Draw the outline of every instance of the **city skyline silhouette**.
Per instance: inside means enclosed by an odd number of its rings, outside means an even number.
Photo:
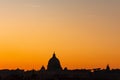
[[[0,80],[120,80],[120,22],[120,0],[0,0]]]
[[[117,68],[110,68],[110,64],[106,64],[106,67],[102,68],[98,67],[100,68],[96,67],[92,68],[77,68],[71,69],[68,67],[67,66],[63,67],[62,66],[62,65],[58,57],[57,57],[55,52],[54,51],[52,56],[48,61],[48,62],[46,66],[44,65],[39,66],[39,69],[38,70],[43,70],[41,69],[50,71],[54,70],[53,71],[56,69],[57,70],[65,70],[65,69],[69,70],[67,69],[72,70],[83,70],[81,69],[85,70],[83,69],[93,70],[97,70],[95,69],[102,70],[109,70],[116,69],[120,69],[119,67]],[[11,70],[15,70],[20,69],[22,68],[18,67],[14,69],[10,69]],[[9,70],[9,69],[5,68],[1,69],[2,70],[7,70],[5,69]],[[37,69],[32,68],[34,69],[29,69],[31,70],[35,70]],[[21,69],[24,70],[26,69]],[[25,70],[28,71],[30,70]],[[40,69],[40,67],[41,67],[41,68]]]
[[[13,70],[3,69],[5,70],[0,70],[0,80],[67,80],[65,79],[70,80],[76,80],[74,79],[81,80],[120,80],[120,69],[110,69],[110,66],[108,65],[107,64],[106,69],[102,69],[98,68],[94,69],[78,69],[70,70],[66,67],[64,68],[62,67],[60,62],[55,53],[53,53],[52,57],[49,59],[48,64],[46,70],[44,66],[42,66],[40,70],[30,70],[26,71],[19,69]]]
[[[21,69],[21,70],[29,71],[29,70],[35,70],[38,71],[39,70],[42,69],[42,68],[46,70],[50,70],[48,69],[49,65],[53,65],[54,64],[54,60],[57,60],[55,62],[57,62],[57,64],[60,65],[58,66],[60,68],[60,70],[69,69],[69,70],[77,70],[77,69],[80,70],[80,69],[83,69],[84,70],[84,69],[88,69],[88,70],[95,70],[98,69],[98,70],[105,70],[105,69],[109,69],[110,70],[111,69],[112,70],[112,69],[120,69],[120,67],[113,68],[113,67],[110,68],[111,65],[109,63],[106,63],[106,65],[104,67],[95,67],[94,66],[92,68],[89,67],[88,68],[85,67],[81,67],[79,66],[79,68],[76,67],[76,68],[74,67],[74,68],[69,68],[69,66],[65,65],[64,66],[60,63],[59,59],[56,57],[56,52],[55,51],[52,53],[53,54],[52,57],[50,58],[50,60],[47,59],[48,61],[47,61],[47,65],[42,64],[42,65],[39,65],[39,68],[38,69],[35,68],[35,66],[32,67],[32,69],[25,69],[25,68],[22,68],[18,66],[18,67],[15,68],[4,68],[3,66],[0,70],[4,70],[7,69],[7,70],[16,70],[16,69]],[[38,62],[41,61],[41,59],[38,60]],[[72,63],[71,64],[73,67],[74,65],[72,65]],[[50,62],[53,62],[52,64]],[[81,63],[78,64],[80,65]],[[50,68],[51,69],[52,67]],[[61,59],[61,60],[63,60]],[[50,64],[48,65],[48,64]],[[102,65],[100,64],[100,65]],[[72,59],[72,58],[71,58]],[[6,63],[7,64],[7,63]],[[8,63],[9,64],[9,63]],[[18,63],[19,64],[19,63]],[[41,63],[40,63],[41,64]],[[54,65],[55,66],[55,65]],[[41,67],[41,68],[40,68]],[[53,69],[54,69],[54,68]]]

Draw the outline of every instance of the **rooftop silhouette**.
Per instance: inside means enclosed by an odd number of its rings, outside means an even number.
[[[37,71],[33,70],[28,71],[20,70],[19,68],[15,70],[0,70],[0,80],[120,80],[120,69],[110,69],[110,66],[108,65],[107,64],[106,69],[99,69],[101,68],[93,69],[82,69],[68,70],[68,69],[66,66],[63,70],[61,64],[58,58],[57,58],[55,53],[54,52],[51,59],[50,57],[50,60],[48,62],[47,68],[46,70],[44,66],[42,66],[40,70]]]

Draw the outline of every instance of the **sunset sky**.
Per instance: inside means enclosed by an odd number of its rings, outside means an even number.
[[[53,52],[55,51],[58,58],[60,59],[62,67],[68,67],[68,69],[85,68],[104,68],[108,63],[113,68],[120,68],[120,0],[0,0],[0,69],[14,69],[18,68],[27,70],[34,69],[40,69],[42,65],[47,66],[48,59],[49,60],[52,56]]]

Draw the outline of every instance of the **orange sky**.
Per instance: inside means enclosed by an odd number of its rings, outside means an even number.
[[[19,68],[28,70],[29,69],[39,69],[43,65],[47,66],[47,61],[48,63],[49,58],[51,58],[54,51],[56,51],[56,53],[60,60],[63,67],[68,67],[68,69],[83,68],[97,68],[99,67],[104,68],[108,63],[113,68],[120,68],[120,63],[119,65],[120,57],[120,9],[120,1],[116,0],[108,0],[110,1],[104,0],[62,0],[58,1],[58,0],[17,0],[0,0],[0,69],[4,69],[6,68],[11,69],[15,69],[19,67]]]

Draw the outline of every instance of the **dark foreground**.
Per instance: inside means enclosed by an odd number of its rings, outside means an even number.
[[[97,69],[91,72],[91,70],[70,70],[54,71],[49,71],[45,70],[35,71],[36,70],[27,71],[16,69],[18,70],[1,70],[0,73],[0,80],[120,80],[120,71],[119,69],[111,70],[101,70]]]

